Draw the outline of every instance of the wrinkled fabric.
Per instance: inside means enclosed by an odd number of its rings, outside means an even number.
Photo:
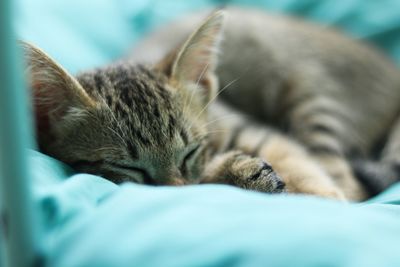
[[[31,151],[30,160],[35,167],[32,173],[35,184],[34,190],[38,209],[42,216],[46,232],[45,239],[45,259],[50,266],[245,266],[398,266],[400,259],[398,248],[400,237],[400,184],[393,186],[382,194],[364,203],[350,204],[307,196],[271,195],[241,190],[230,186],[212,185],[177,187],[155,187],[128,183],[118,186],[100,177],[84,174],[72,174],[68,167],[45,155]]]

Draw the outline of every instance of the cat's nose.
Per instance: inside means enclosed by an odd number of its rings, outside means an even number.
[[[186,182],[182,174],[178,168],[173,168],[173,167],[169,169],[164,171],[163,177],[164,183],[162,184],[176,186],[181,186],[186,184]]]
[[[184,180],[180,178],[173,178],[172,180],[171,178],[169,182],[168,180],[168,185],[178,186],[182,186],[186,184]]]

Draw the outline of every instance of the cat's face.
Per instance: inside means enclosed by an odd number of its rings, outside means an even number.
[[[99,69],[79,75],[77,79],[89,96],[95,103],[94,107],[81,111],[72,110],[78,113],[62,131],[49,153],[69,164],[80,171],[99,174],[118,182],[126,180],[132,180],[140,183],[161,184],[175,184],[194,183],[200,176],[206,158],[207,148],[207,131],[206,126],[207,112],[200,113],[204,106],[204,102],[195,84],[185,84],[186,88],[179,88],[179,84],[173,85],[164,73],[141,66],[132,66],[125,64],[117,64],[104,69]]]
[[[126,181],[153,184],[176,184],[196,183],[200,176],[207,158],[207,104],[212,98],[216,83],[213,73],[215,66],[215,49],[218,44],[223,17],[221,13],[209,18],[182,46],[153,67],[135,66],[125,63],[117,63],[105,68],[83,73],[75,78],[70,75],[60,66],[39,49],[28,44],[23,44],[28,61],[35,104],[39,145],[43,151],[69,164],[79,171],[97,174],[117,182]]]

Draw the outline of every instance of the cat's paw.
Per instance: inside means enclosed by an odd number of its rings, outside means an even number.
[[[261,158],[257,158],[251,157],[247,155],[242,154],[238,154],[232,164],[229,171],[229,176],[231,183],[242,188],[271,193],[280,193],[285,191],[285,184],[281,178],[274,171],[270,165]]]

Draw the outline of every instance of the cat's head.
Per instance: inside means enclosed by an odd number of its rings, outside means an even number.
[[[221,10],[212,15],[178,48],[153,67],[135,66],[128,63],[116,63],[107,67],[83,73],[74,77],[41,50],[27,43],[23,43],[33,95],[39,146],[42,151],[69,164],[79,171],[98,174],[117,182],[129,180],[141,183],[164,184],[173,184],[177,185],[196,182],[200,175],[207,156],[207,104],[215,96],[217,83],[214,73],[216,65],[216,54],[220,40],[224,16]]]

